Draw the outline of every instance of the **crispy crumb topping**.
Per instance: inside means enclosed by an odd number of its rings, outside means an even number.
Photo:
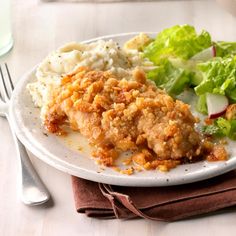
[[[87,68],[81,67],[74,72],[63,77],[60,86],[54,91],[53,98],[49,106],[44,125],[49,132],[55,133],[61,130],[62,125],[69,124],[72,129],[78,131],[89,139],[90,144],[94,146],[95,150],[92,154],[101,163],[107,166],[113,166],[115,161],[118,157],[120,152],[131,150],[135,152],[132,157],[132,161],[146,169],[157,169],[163,171],[167,171],[184,162],[189,161],[199,160],[207,156],[207,159],[222,160],[227,158],[227,154],[224,147],[206,143],[202,139],[201,135],[195,130],[194,126],[198,121],[191,113],[188,105],[178,100],[175,100],[163,91],[159,89],[151,82],[147,80],[143,71],[138,69],[134,70],[132,80],[119,79],[109,72],[97,71],[91,71]],[[134,168],[129,167],[126,174],[133,174]]]

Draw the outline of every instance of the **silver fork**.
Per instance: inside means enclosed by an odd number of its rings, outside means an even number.
[[[10,122],[8,114],[8,105],[12,92],[14,88],[13,84],[7,64],[5,62],[5,66],[3,67],[2,68],[0,64],[0,75],[1,79],[0,90],[0,116],[3,116],[7,118],[9,123],[16,146],[20,170],[20,196],[22,201],[27,205],[37,205],[42,204],[46,202],[50,199],[50,195],[47,189],[41,180],[39,176],[35,170],[31,162],[24,146],[16,136]],[[5,67],[5,74],[3,70],[4,67]]]

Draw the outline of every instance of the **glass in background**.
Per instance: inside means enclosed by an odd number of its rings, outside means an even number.
[[[0,0],[0,56],[4,55],[6,53],[12,48],[13,44],[12,32],[11,27],[10,7],[10,0]]]

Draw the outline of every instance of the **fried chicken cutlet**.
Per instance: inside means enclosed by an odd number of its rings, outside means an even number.
[[[192,115],[188,105],[178,100],[175,100],[164,91],[156,87],[154,83],[146,79],[145,73],[141,70],[137,69],[133,72],[132,80],[119,79],[109,72],[99,71],[91,71],[87,68],[80,67],[76,72],[64,76],[61,80],[61,84],[54,92],[44,123],[44,125],[49,132],[55,133],[59,132],[64,124],[69,124],[72,130],[78,131],[88,139],[91,145],[95,147],[93,154],[101,163],[107,166],[112,166],[119,153],[124,151],[131,150],[135,151],[134,160],[138,163],[150,163],[151,168],[157,168],[157,166],[164,163],[171,168],[182,162],[187,160],[200,159],[206,151],[206,145],[202,141],[202,137],[195,129],[195,124],[198,120]],[[208,154],[215,148],[211,144],[208,150]],[[221,154],[227,155],[225,150],[221,148]]]

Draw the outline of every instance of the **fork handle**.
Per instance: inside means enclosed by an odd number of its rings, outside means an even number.
[[[8,115],[8,112],[6,112],[5,115],[8,119],[10,128],[15,142],[17,152],[17,156],[19,161],[19,166],[20,172],[19,170],[20,190],[20,196],[23,203],[27,205],[38,205],[42,204],[46,202],[50,199],[50,195],[46,187],[40,178],[33,166],[31,162],[25,147],[17,137],[12,127],[11,122]]]
[[[25,205],[38,205],[48,201],[50,199],[50,195],[46,187],[35,170],[31,162],[24,146],[16,136],[17,135],[13,134],[15,141],[15,142],[17,149],[17,154],[20,161],[20,180],[21,184],[20,193],[21,199]]]

